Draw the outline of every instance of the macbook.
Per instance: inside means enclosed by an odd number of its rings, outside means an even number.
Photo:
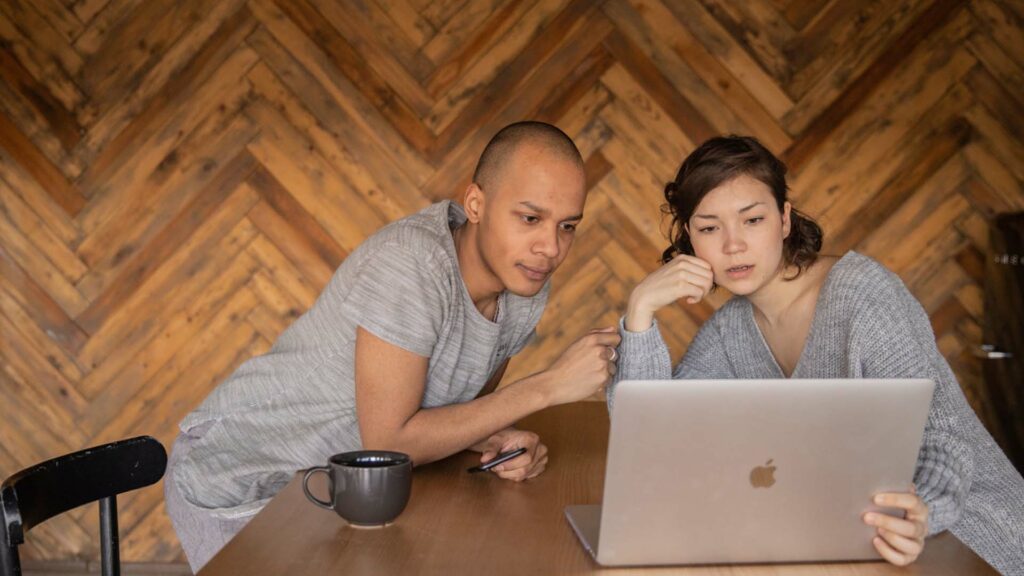
[[[566,516],[581,542],[601,565],[653,565],[868,560],[881,559],[870,542],[876,531],[860,519],[867,510],[879,510],[870,502],[876,492],[909,491],[934,387],[931,380],[788,380],[720,380],[622,381],[617,387],[611,422],[603,501],[567,507]]]

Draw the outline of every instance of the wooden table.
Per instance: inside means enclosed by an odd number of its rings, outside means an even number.
[[[536,479],[518,484],[498,479],[490,474],[467,475],[465,468],[478,463],[479,455],[467,452],[415,470],[410,504],[394,525],[381,529],[353,529],[337,516],[308,502],[301,491],[301,474],[284,489],[201,571],[199,575],[364,574],[578,574],[600,570],[606,574],[762,575],[794,574],[821,575],[912,574],[945,575],[995,574],[994,570],[948,533],[929,540],[922,558],[905,570],[882,562],[823,564],[674,567],[619,569],[601,569],[582,548],[563,515],[565,505],[601,502],[609,421],[604,403],[584,402],[545,410],[524,420],[519,427],[538,432],[552,454],[546,472]]]

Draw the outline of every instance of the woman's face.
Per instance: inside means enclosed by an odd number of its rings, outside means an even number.
[[[790,232],[790,204],[786,202],[782,213],[778,210],[770,188],[762,182],[748,175],[740,175],[718,186],[705,195],[687,223],[687,228],[696,256],[712,265],[715,283],[738,295],[749,295],[769,283],[782,268],[783,242]]]

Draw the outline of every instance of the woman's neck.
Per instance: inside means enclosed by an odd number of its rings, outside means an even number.
[[[782,265],[771,280],[761,288],[747,296],[757,312],[769,326],[777,326],[786,318],[792,316],[793,310],[805,304],[806,299],[817,294],[831,265],[821,265],[820,259],[797,275],[798,267],[790,265]]]

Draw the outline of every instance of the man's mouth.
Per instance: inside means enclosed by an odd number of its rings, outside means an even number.
[[[536,268],[527,266],[523,264],[516,264],[525,274],[530,279],[536,281],[543,280],[551,273],[552,269],[550,268]]]

